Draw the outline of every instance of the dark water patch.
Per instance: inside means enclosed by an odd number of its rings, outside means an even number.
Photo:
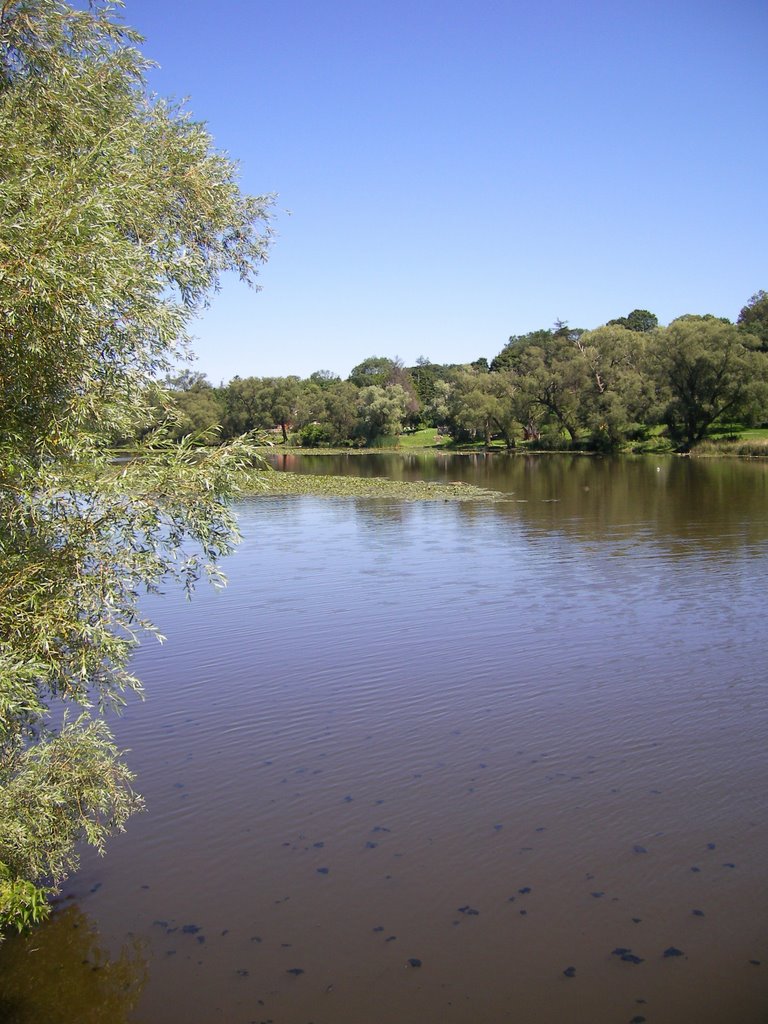
[[[616,957],[623,962],[629,963],[634,965],[638,965],[644,963],[644,959],[633,952],[631,948],[623,947],[616,947],[612,952],[612,956]]]

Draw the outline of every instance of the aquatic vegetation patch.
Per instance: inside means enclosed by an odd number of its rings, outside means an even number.
[[[309,495],[319,497],[337,498],[341,497],[394,499],[410,501],[494,501],[507,499],[508,495],[469,484],[457,482],[443,483],[420,481],[398,481],[381,477],[364,477],[300,474],[281,471],[271,471],[254,477],[251,493],[268,496],[281,495]]]

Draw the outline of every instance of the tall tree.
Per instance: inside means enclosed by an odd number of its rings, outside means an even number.
[[[463,367],[453,372],[447,403],[447,422],[455,441],[473,441],[480,435],[486,445],[490,445],[494,431],[494,414],[497,405],[496,398],[490,387],[490,374],[467,367]]]
[[[651,380],[647,372],[647,340],[644,332],[634,332],[622,325],[607,325],[592,331],[583,332],[575,344],[588,370],[588,383],[583,392],[581,407],[582,422],[590,431],[591,444],[599,448],[614,448],[632,432],[640,431],[642,422],[646,420],[653,403],[655,395]]]
[[[400,385],[395,384],[385,387],[375,385],[363,388],[360,394],[359,415],[359,430],[368,442],[380,437],[392,436],[400,433],[407,413],[408,395]]]
[[[230,439],[242,434],[256,430],[262,425],[264,410],[262,379],[254,376],[243,378],[236,376],[221,389],[221,401],[223,409],[223,424],[224,436]]]
[[[288,439],[288,429],[297,419],[299,410],[300,392],[300,382],[297,376],[288,376],[277,378],[268,378],[263,381],[264,395],[264,421],[259,425],[267,427],[280,426],[284,444]]]
[[[583,401],[590,388],[589,368],[578,346],[581,330],[572,330],[560,322],[554,331],[548,330],[536,331],[524,336],[513,337],[491,364],[491,372],[511,371],[515,375],[518,391],[516,399],[531,420],[530,425],[538,433],[538,424],[532,410],[539,408],[542,418],[555,422],[558,428],[567,432],[572,442],[576,441],[584,421]]]
[[[287,442],[288,428],[298,419],[301,394],[299,377],[289,376],[280,378],[236,377],[223,389],[222,397],[224,408],[224,426],[227,437],[232,437],[245,432],[280,427],[284,442]]]
[[[318,384],[313,375],[303,385],[303,402],[302,443],[316,446],[320,444],[337,444],[349,441],[353,436],[358,417],[358,413],[361,391],[350,382],[337,378]]]
[[[651,363],[660,389],[668,394],[664,417],[671,435],[678,443],[681,450],[686,451],[703,438],[711,426],[727,417],[750,417],[758,414],[768,399],[768,356],[764,353],[752,351],[743,344],[743,336],[737,327],[714,317],[687,315],[676,320],[655,336],[651,351]]]
[[[456,440],[482,438],[488,447],[495,435],[500,435],[509,450],[515,447],[515,433],[519,424],[527,424],[530,411],[525,395],[521,391],[517,377],[512,370],[492,372],[471,364],[454,372],[446,402],[446,420]]]
[[[148,96],[139,37],[116,20],[112,5],[94,0],[84,10],[57,0],[5,0],[0,9],[0,564],[0,929],[36,920],[46,912],[44,898],[74,864],[81,839],[101,847],[109,830],[121,827],[140,802],[102,714],[141,686],[127,667],[132,648],[144,627],[137,596],[174,574],[189,589],[203,573],[217,577],[216,563],[235,540],[234,525],[226,500],[254,452],[242,441],[206,453],[151,436],[135,461],[117,471],[110,463],[109,441],[116,433],[129,436],[150,420],[161,374],[168,373],[187,340],[187,325],[228,270],[250,283],[267,253],[270,199],[242,194],[232,161],[214,151],[209,134],[180,107]],[[61,703],[80,712],[55,728]]]

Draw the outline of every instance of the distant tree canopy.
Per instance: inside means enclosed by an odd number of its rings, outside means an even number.
[[[384,357],[372,356],[365,359],[353,368],[349,375],[348,380],[358,387],[383,386],[393,382],[393,377],[397,364],[397,360]]]
[[[768,294],[758,291],[742,309],[737,325],[711,315],[684,315],[665,328],[649,310],[636,309],[593,330],[576,329],[560,319],[551,327],[512,336],[491,361],[482,356],[463,366],[435,363],[422,356],[409,368],[398,359],[371,355],[356,365],[345,382],[329,371],[317,371],[306,378],[237,378],[215,390],[197,375],[187,373],[172,382],[177,408],[173,431],[219,429],[223,439],[254,429],[279,430],[282,437],[310,447],[325,445],[362,445],[421,424],[436,427],[459,442],[502,440],[510,449],[520,440],[560,446],[564,443],[609,451],[625,442],[644,440],[652,429],[662,427],[681,451],[699,442],[713,425],[731,415],[752,423],[768,419],[768,399],[764,399],[768,334]]]
[[[631,331],[641,333],[647,333],[655,330],[658,326],[658,318],[652,313],[644,309],[634,309],[626,317],[622,317],[608,321],[606,326],[621,326]]]

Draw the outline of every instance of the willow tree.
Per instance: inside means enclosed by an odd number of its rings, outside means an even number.
[[[655,376],[659,394],[668,400],[663,415],[671,436],[683,452],[687,452],[705,437],[711,426],[732,421],[754,422],[764,414],[768,400],[768,354],[744,345],[745,334],[728,322],[710,315],[684,315],[654,335],[650,350],[651,371]]]
[[[188,325],[228,270],[250,283],[267,254],[271,198],[243,195],[234,163],[216,152],[206,129],[182,107],[149,96],[140,36],[122,25],[114,5],[95,0],[83,11],[58,0],[0,0],[0,601],[0,929],[37,920],[46,913],[46,897],[76,863],[76,844],[84,839],[98,847],[141,804],[104,717],[141,686],[128,665],[132,647],[151,624],[141,619],[139,597],[173,575],[188,589],[204,574],[219,579],[217,563],[237,538],[227,502],[252,454],[245,439],[203,453],[189,440],[177,445],[150,434],[140,458],[118,471],[109,462],[112,438],[135,435],[157,408],[159,380],[186,346]]]

